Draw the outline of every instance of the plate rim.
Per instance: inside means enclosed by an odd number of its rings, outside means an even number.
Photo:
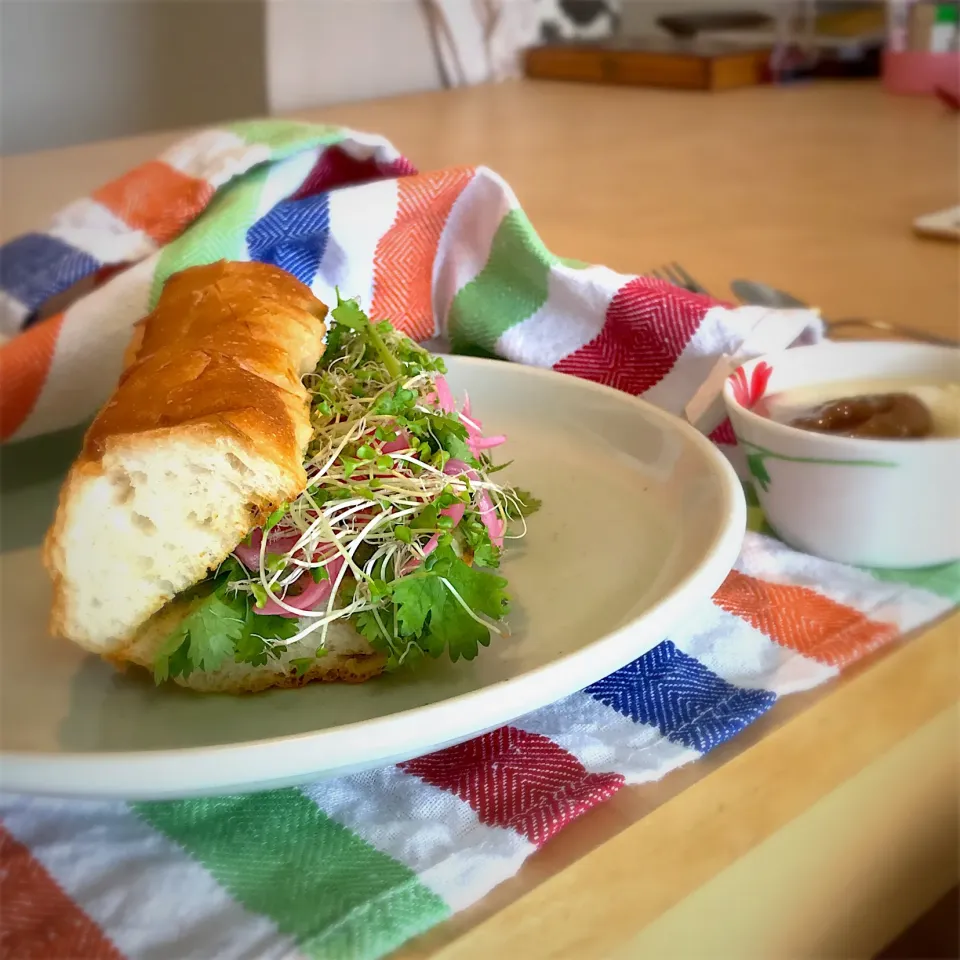
[[[0,749],[0,790],[37,795],[95,798],[171,798],[260,789],[285,781],[319,780],[397,762],[388,758],[421,756],[479,735],[565,697],[617,669],[659,644],[680,614],[691,593],[711,597],[737,560],[746,527],[746,503],[742,485],[728,459],[711,441],[683,419],[643,399],[609,386],[546,368],[506,360],[439,353],[447,363],[509,368],[524,376],[553,380],[561,378],[571,381],[572,386],[616,399],[686,437],[711,466],[722,493],[718,527],[700,561],[669,591],[654,601],[648,609],[622,626],[597,637],[592,642],[524,673],[433,703],[323,729],[230,743],[150,750],[41,752]],[[273,751],[272,773],[264,780],[224,781],[224,786],[213,786],[212,779],[178,775],[173,786],[158,790],[138,788],[139,770],[161,764],[188,764],[189,769],[242,763],[241,756],[251,751]],[[397,739],[388,733],[419,723],[426,729],[437,726],[439,714],[473,716],[477,701],[492,701],[491,692],[499,690],[524,705],[494,712],[498,718],[480,723],[469,721],[457,725],[448,737],[400,751],[385,748]],[[369,754],[357,764],[318,765],[329,741],[352,736],[360,734],[385,746],[375,755]],[[631,635],[651,623],[664,626],[659,638],[644,649],[630,643]],[[583,673],[579,661],[590,663],[617,661],[617,665]],[[577,676],[576,684],[542,682],[550,677]],[[295,755],[313,757],[314,765],[294,762]],[[285,763],[277,763],[283,750],[290,756]]]

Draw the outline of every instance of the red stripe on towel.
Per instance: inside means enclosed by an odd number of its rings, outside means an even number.
[[[70,958],[74,960],[123,960],[123,956],[92,919],[71,900],[29,850],[0,825],[0,956],[18,960],[52,960],[56,958]]]
[[[416,173],[415,168],[404,157],[388,163],[381,163],[372,158],[358,160],[337,146],[331,146],[322,153],[302,184],[288,199],[297,200],[346,185],[356,185],[380,179],[404,176]]]
[[[589,774],[578,759],[544,736],[505,726],[471,740],[401,765],[404,770],[439,788],[453,792],[472,807],[484,824],[513,829],[539,846],[577,817],[617,792],[625,781],[621,774]]]
[[[680,290],[656,279],[637,277],[625,284],[616,294],[608,306],[603,327],[597,337],[555,365],[554,369],[638,395],[658,384],[672,368],[713,302],[707,298]]]

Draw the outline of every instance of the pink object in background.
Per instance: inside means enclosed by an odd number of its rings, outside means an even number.
[[[907,51],[897,52],[888,50],[883,53],[883,85],[888,92],[899,94],[933,95],[938,87],[950,93],[960,95],[960,53],[931,53],[919,51]]]

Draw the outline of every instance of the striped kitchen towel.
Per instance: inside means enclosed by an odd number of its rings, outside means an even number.
[[[652,651],[584,690],[479,738],[406,763],[298,788],[241,796],[134,804],[0,796],[0,956],[46,959],[377,958],[483,896],[568,823],[626,785],[653,781],[730,739],[787,694],[817,686],[892,639],[944,613],[960,599],[960,565],[915,574],[872,573],[798,554],[766,534],[756,506],[737,566],[717,593]],[[166,277],[182,267],[223,257],[263,259],[289,269],[327,300],[335,284],[421,340],[445,333],[457,349],[542,365],[619,387],[677,413],[721,352],[734,352],[763,311],[727,308],[656,282],[558,258],[545,249],[505,183],[487,169],[460,168],[420,175],[382,139],[336,128],[266,121],[203,132],[63,211],[45,231],[13,240],[0,251],[0,303],[5,344],[0,350],[0,405],[4,439],[14,440],[84,422],[115,383],[130,325],[151,307]],[[45,318],[41,307],[53,297],[69,298],[81,286],[85,291],[61,312]],[[807,335],[819,336],[819,321],[810,314]],[[714,438],[732,442],[727,425]]]
[[[765,534],[750,532],[736,568],[714,598],[692,611],[683,626],[646,655],[580,692],[474,740],[404,764],[305,786],[252,795],[137,804],[1,796],[0,814],[0,956],[41,960],[203,960],[379,957],[469,905],[518,871],[523,861],[572,820],[625,787],[658,779],[731,738],[785,695],[821,684],[869,652],[945,611],[960,599],[960,565],[909,577],[885,572],[884,577],[796,554]]]
[[[280,121],[260,121],[203,131],[61,211],[44,231],[15,238],[0,249],[0,383],[0,439],[15,440],[82,423],[100,407],[117,380],[131,325],[153,308],[165,280],[179,269],[221,258],[262,260],[288,269],[329,303],[337,285],[345,296],[357,296],[373,316],[388,318],[414,338],[448,337],[455,351],[492,355],[583,376],[637,394],[678,414],[721,352],[733,352],[768,311],[751,307],[729,309],[651,278],[637,277],[555,256],[545,248],[508,185],[490,169],[462,167],[420,174],[382,138],[349,130]],[[83,294],[60,312],[45,317],[44,303],[62,301],[78,290]],[[820,337],[821,324],[815,312],[806,313],[808,340]],[[732,444],[732,430],[724,424],[716,438]]]

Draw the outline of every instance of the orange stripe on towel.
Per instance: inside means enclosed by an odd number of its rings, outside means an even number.
[[[168,242],[178,235],[208,204],[215,191],[209,182],[188,176],[160,161],[149,161],[95,191],[92,196],[132,228],[143,231],[160,244]]]
[[[0,826],[0,956],[25,960],[52,960],[56,958],[70,958],[74,960],[122,960],[122,955],[91,918],[71,900],[25,846]]]
[[[827,665],[843,667],[895,638],[899,631],[895,625],[873,621],[858,611],[830,599],[809,588],[792,585],[775,584],[732,571],[713,599],[716,605],[742,619],[774,641]]]
[[[6,441],[18,430],[32,410],[41,392],[49,371],[64,315],[60,313],[48,318],[26,330],[0,348],[0,440]]]
[[[371,315],[378,319],[388,319],[414,340],[428,339],[435,331],[431,296],[433,268],[440,237],[454,203],[475,174],[473,167],[458,167],[443,171],[399,178],[397,214],[394,222],[378,243],[375,255],[375,271]]]

